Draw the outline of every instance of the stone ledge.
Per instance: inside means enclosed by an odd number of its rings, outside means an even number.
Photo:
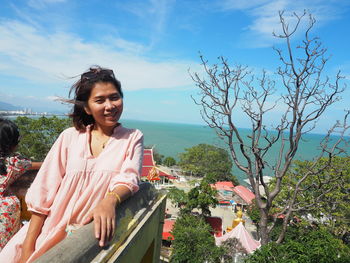
[[[34,262],[38,263],[59,263],[63,262],[68,263],[105,262],[108,260],[123,243],[130,234],[138,225],[145,216],[152,211],[153,207],[158,204],[160,199],[164,199],[164,194],[158,191],[149,183],[141,183],[139,191],[132,197],[122,203],[116,210],[116,222],[117,228],[113,239],[110,243],[110,245],[103,248],[99,247],[98,242],[93,234],[93,223],[84,226],[66,238]]]

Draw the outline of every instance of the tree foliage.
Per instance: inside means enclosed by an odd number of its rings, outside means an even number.
[[[211,207],[215,208],[218,203],[216,196],[217,195],[217,191],[211,187],[209,183],[205,180],[202,180],[200,184],[199,185],[194,187],[189,191],[187,195],[188,197],[188,201],[183,210],[185,212],[191,212],[195,209],[196,209],[200,210],[202,215],[206,216],[210,216],[211,215],[210,208]]]
[[[350,262],[350,248],[341,241],[330,234],[327,230],[320,228],[290,227],[287,231],[285,241],[281,244],[271,242],[257,250],[244,261],[247,263],[285,263],[283,262],[297,263],[302,262],[309,263],[330,263],[328,262],[341,263]]]
[[[205,177],[212,182],[219,181],[227,181],[225,180],[233,181],[236,186],[238,184],[238,180],[233,176],[231,171],[232,167],[232,161],[229,154],[226,150],[212,145],[204,144],[200,144],[184,150],[186,152],[179,154],[180,160],[178,164],[185,172],[190,173],[194,176]]]
[[[163,160],[163,164],[166,166],[170,167],[176,165],[176,161],[173,157],[169,156],[167,157]]]
[[[223,242],[221,246],[224,250],[225,251],[222,257],[224,263],[225,262],[235,262],[236,255],[238,254],[243,257],[244,256],[247,254],[245,249],[242,245],[238,239],[233,237],[234,238],[230,238]]]
[[[191,214],[194,210],[198,210],[202,216],[211,216],[210,207],[215,208],[218,203],[216,196],[217,195],[217,191],[211,187],[209,183],[205,180],[202,180],[200,184],[194,187],[187,193],[185,191],[175,188],[170,189],[168,193],[168,197],[180,208],[180,214]]]
[[[62,131],[67,128],[71,126],[71,120],[67,118],[49,117],[42,117],[35,119],[21,116],[16,118],[15,122],[19,128],[21,136],[20,144],[17,150],[19,152],[24,156],[30,158],[34,161],[43,161],[46,155],[57,138]]]
[[[292,189],[296,189],[296,183],[301,182],[298,187],[299,191],[295,201],[294,210],[294,214],[300,217],[308,218],[329,228],[331,232],[342,237],[345,233],[350,232],[350,157],[342,157],[336,156],[331,162],[328,157],[320,159],[316,162],[308,161],[295,161],[292,169],[287,174],[284,180],[284,184],[280,194],[276,199],[276,205],[283,208],[293,193]],[[302,181],[300,180],[308,173],[312,173],[313,177],[309,176]]]
[[[173,249],[173,253],[170,262],[192,263],[215,262],[220,262],[220,258],[224,252],[222,248],[216,246],[214,237],[210,233],[211,229],[210,225],[207,224],[202,217],[198,217],[191,214],[184,214],[176,220],[172,233],[174,236],[174,240],[172,243]]]
[[[187,205],[188,201],[188,196],[184,190],[179,189],[175,187],[168,189],[167,197],[172,201],[172,203],[181,208],[182,207]]]
[[[284,178],[299,148],[299,144],[305,134],[314,129],[317,122],[327,109],[341,98],[340,94],[344,89],[341,84],[342,77],[338,71],[333,79],[323,75],[325,66],[327,62],[326,51],[317,37],[312,37],[310,33],[316,21],[313,17],[305,12],[301,15],[295,13],[287,18],[283,12],[279,12],[281,32],[273,35],[285,43],[284,47],[275,49],[281,65],[272,79],[264,70],[259,78],[245,66],[230,67],[227,60],[223,57],[219,57],[219,64],[210,65],[204,57],[200,56],[204,71],[204,77],[197,73],[190,74],[199,91],[198,95],[194,100],[196,104],[201,106],[202,117],[208,124],[228,146],[234,164],[246,174],[255,195],[260,214],[259,230],[262,244],[268,243],[274,224],[268,224],[271,209],[275,207],[276,199],[282,188]],[[328,132],[321,144],[319,158],[326,154],[331,157],[342,151],[338,147],[344,139],[344,134],[350,128],[346,121],[350,112],[346,112],[343,122],[338,121]],[[283,227],[277,242],[282,242],[286,229],[294,211],[296,198],[299,192],[298,186],[306,178],[302,177],[300,182],[296,183],[296,187],[286,204],[281,210],[284,216]],[[241,114],[251,121],[251,132],[247,137],[238,129],[237,114]],[[271,189],[263,177],[268,174],[276,177],[276,184]],[[299,29],[304,29],[303,39],[297,44],[293,39]],[[279,122],[271,124],[269,115],[273,109],[275,114],[280,114]],[[278,146],[279,150],[272,162],[267,155]],[[281,88],[278,93],[282,93],[278,100],[274,100],[277,87]],[[331,136],[335,131],[340,136],[332,141]],[[283,106],[277,112],[275,108],[277,104]],[[305,17],[308,23],[302,26]],[[260,187],[264,187],[264,192],[260,192]],[[307,176],[313,176],[310,172]]]
[[[247,211],[246,209],[247,214],[252,221],[257,227],[257,229],[259,224],[260,218],[260,212],[255,199],[254,199],[250,205],[248,206]]]

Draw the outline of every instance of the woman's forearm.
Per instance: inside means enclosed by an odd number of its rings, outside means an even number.
[[[113,205],[118,205],[123,201],[128,198],[131,194],[131,192],[129,188],[125,186],[120,185],[113,189],[112,193],[115,193],[117,196],[114,195],[109,192],[106,197],[106,199],[110,200],[115,204]],[[119,198],[117,197],[118,195],[119,197]]]
[[[23,244],[23,248],[31,249],[35,249],[35,243],[40,233],[41,233],[42,227],[47,216],[45,215],[40,214],[36,213],[32,213],[31,219],[29,225],[29,226],[26,237]]]

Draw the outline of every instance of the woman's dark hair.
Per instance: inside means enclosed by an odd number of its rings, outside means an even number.
[[[17,125],[13,122],[9,120],[0,118],[0,174],[4,174],[8,173],[6,171],[5,158],[10,155],[19,142],[19,131]]]
[[[72,118],[74,126],[77,130],[81,131],[85,131],[87,125],[95,123],[92,116],[87,114],[84,108],[85,107],[90,96],[92,90],[96,83],[109,83],[113,84],[116,88],[121,97],[123,98],[123,93],[121,87],[121,83],[116,79],[112,70],[99,67],[101,66],[92,66],[89,70],[82,74],[79,80],[73,84],[70,90],[69,95],[74,94],[73,104],[74,104],[72,112],[69,116]]]

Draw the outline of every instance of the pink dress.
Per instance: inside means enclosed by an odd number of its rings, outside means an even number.
[[[31,167],[31,160],[16,155],[7,158],[5,160],[7,171],[6,175],[0,175],[0,251],[7,243],[15,233],[19,230],[21,225],[20,216],[20,201],[15,195],[8,192],[9,186],[21,175]]]
[[[39,257],[56,244],[65,238],[67,234],[65,230],[68,224],[81,224],[90,211],[103,199],[108,191],[112,191],[117,185],[126,185],[132,193],[138,192],[138,187],[143,155],[143,134],[138,130],[124,128],[120,125],[114,129],[113,134],[100,155],[96,158],[92,156],[89,145],[90,135],[90,126],[85,133],[78,132],[75,128],[69,128],[62,133],[52,147],[46,158],[33,183],[27,192],[26,199],[28,210],[47,215],[41,233],[37,238],[35,251],[27,262],[31,262]],[[21,254],[21,245],[24,241],[29,224],[26,224],[10,241],[0,253],[0,262],[17,262]]]

